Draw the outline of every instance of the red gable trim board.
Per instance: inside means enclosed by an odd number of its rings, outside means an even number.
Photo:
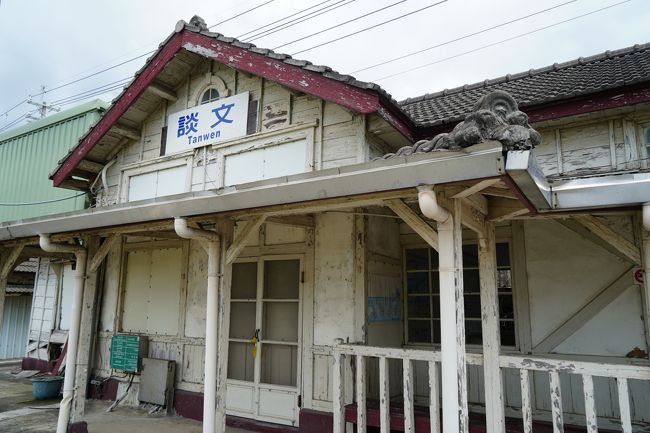
[[[51,177],[55,186],[60,186],[89,152],[139,97],[174,56],[182,48],[238,69],[273,81],[292,89],[318,97],[345,107],[355,112],[364,114],[377,113],[410,140],[413,141],[414,129],[411,122],[391,101],[372,90],[366,90],[327,78],[318,73],[305,70],[232,45],[198,33],[184,30],[173,35],[102,118],[82,140]]]

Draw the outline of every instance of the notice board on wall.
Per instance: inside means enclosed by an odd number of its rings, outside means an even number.
[[[147,339],[145,336],[120,334],[112,336],[110,354],[110,367],[114,369],[129,372],[138,372],[140,369],[141,359],[147,355]]]

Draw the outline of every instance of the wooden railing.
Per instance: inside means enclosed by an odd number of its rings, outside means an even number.
[[[632,423],[628,380],[639,380],[650,381],[650,367],[624,364],[612,364],[543,358],[539,358],[501,355],[499,364],[501,368],[519,369],[520,373],[520,378],[522,401],[522,413],[524,433],[531,433],[533,424],[532,415],[530,377],[530,371],[537,371],[548,372],[549,377],[552,420],[554,433],[561,433],[564,429],[560,377],[560,373],[574,374],[582,376],[586,423],[587,433],[598,433],[598,425],[593,382],[593,377],[603,377],[616,379],[621,426],[623,433],[632,433]]]
[[[350,362],[354,361],[356,371],[354,375],[357,413],[357,431],[365,432],[367,427],[366,384],[367,374],[366,370],[367,358],[377,358],[379,363],[379,400],[381,433],[390,433],[390,388],[388,366],[388,359],[402,360],[402,386],[404,413],[404,432],[415,433],[413,365],[414,361],[426,362],[428,366],[429,388],[429,413],[431,433],[440,433],[440,388],[438,382],[438,370],[441,357],[439,351],[415,349],[376,347],[352,344],[338,344],[333,347],[332,355],[334,359],[333,376],[333,433],[345,433],[345,360],[350,356]],[[624,433],[632,433],[632,423],[628,380],[641,380],[650,381],[650,367],[625,364],[610,364],[536,357],[501,355],[499,359],[499,368],[519,370],[521,390],[521,413],[524,433],[533,433],[533,409],[531,401],[531,371],[547,372],[549,376],[552,423],[554,433],[562,433],[564,429],[560,377],[561,373],[581,375],[583,383],[587,433],[598,433],[598,416],[595,405],[593,377],[613,378],[617,381],[621,428]],[[467,365],[483,365],[482,354],[466,353]],[[506,431],[503,423],[500,431]]]

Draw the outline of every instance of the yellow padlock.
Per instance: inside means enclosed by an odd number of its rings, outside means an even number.
[[[255,359],[257,354],[257,344],[259,340],[259,330],[258,328],[255,332],[254,336],[250,340],[252,344],[252,355],[253,359]]]

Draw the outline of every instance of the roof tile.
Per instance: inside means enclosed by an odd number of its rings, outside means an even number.
[[[433,93],[410,98],[400,102],[403,109],[419,126],[430,126],[462,120],[471,110],[475,101],[482,96],[494,90],[504,90],[510,93],[519,103],[521,107],[531,106],[593,93],[650,80],[650,43],[598,54],[523,72],[508,75]]]

